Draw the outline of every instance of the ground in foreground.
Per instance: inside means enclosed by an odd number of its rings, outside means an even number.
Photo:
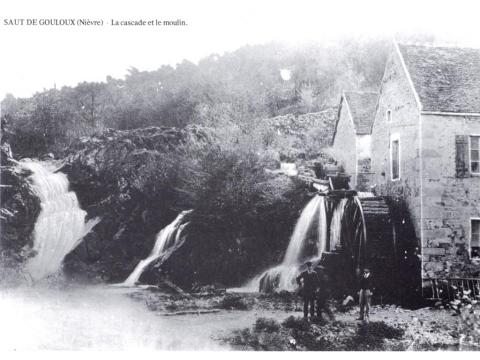
[[[411,350],[480,350],[478,339],[480,334],[480,308],[475,306],[466,308],[461,313],[443,308],[427,307],[415,310],[406,309],[393,305],[373,306],[369,324],[357,320],[358,306],[347,309],[336,309],[335,302],[331,304],[336,319],[327,321],[322,319],[306,322],[302,318],[300,298],[288,293],[274,295],[207,293],[183,296],[159,294],[142,292],[137,298],[145,302],[150,309],[162,315],[176,318],[180,321],[185,320],[185,326],[201,323],[202,331],[208,332],[213,340],[237,350],[266,350],[373,351],[390,350],[394,351]]]

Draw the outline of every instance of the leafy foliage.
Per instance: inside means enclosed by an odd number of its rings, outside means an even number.
[[[389,48],[386,42],[381,40],[355,41],[351,40],[335,46],[309,45],[293,49],[277,43],[254,46],[247,46],[221,56],[214,54],[200,60],[197,65],[185,60],[174,67],[162,66],[156,71],[141,71],[135,68],[129,69],[125,79],[117,79],[107,76],[105,82],[83,82],[74,87],[66,87],[39,92],[30,98],[18,99],[9,94],[2,102],[2,112],[16,134],[12,146],[17,157],[38,156],[46,152],[53,152],[61,155],[63,148],[80,136],[91,134],[106,127],[124,130],[152,126],[167,126],[184,127],[189,124],[200,124],[212,127],[221,127],[227,124],[235,124],[246,130],[259,119],[286,114],[300,114],[318,111],[337,104],[339,93],[345,89],[377,89],[382,75],[387,52]],[[280,72],[285,69],[291,72],[291,79],[283,79]]]
[[[219,308],[229,310],[246,310],[248,309],[248,305],[244,299],[239,295],[235,294],[226,294],[222,300],[220,301]]]
[[[191,242],[188,249],[179,250],[178,258],[188,258],[192,268],[203,269],[194,274],[194,281],[203,284],[209,281],[217,281],[222,284],[231,286],[240,285],[262,268],[280,261],[299,211],[304,205],[307,193],[302,184],[287,177],[270,174],[265,171],[276,160],[271,157],[268,149],[252,140],[251,133],[246,134],[237,128],[231,128],[229,134],[216,133],[208,142],[191,141],[184,147],[184,154],[178,165],[178,176],[174,186],[178,196],[178,205],[182,208],[190,208],[194,209],[189,230],[199,241]],[[174,276],[182,276],[174,279],[180,283],[188,281],[190,274],[181,275],[177,272]]]
[[[480,350],[480,310],[478,306],[470,311],[464,311],[462,312],[458,330],[461,335],[461,346],[467,350]]]
[[[310,329],[310,325],[308,321],[301,317],[295,317],[292,315],[284,320],[282,323],[282,326],[289,329],[294,329],[302,331],[307,331]]]
[[[268,318],[263,318],[261,317],[256,320],[254,327],[255,331],[264,331],[270,333],[278,332],[280,330],[281,326],[276,320]]]
[[[302,319],[291,316],[283,322],[281,327],[274,319],[259,318],[252,329],[248,328],[234,331],[231,337],[224,339],[233,345],[239,347],[243,350],[251,349],[260,350],[296,350],[319,351],[338,351],[342,350],[355,351],[374,351],[390,349],[392,344],[387,345],[386,341],[396,340],[401,348],[405,333],[403,328],[389,325],[382,321],[358,325],[345,322],[322,323],[321,325],[309,323]]]

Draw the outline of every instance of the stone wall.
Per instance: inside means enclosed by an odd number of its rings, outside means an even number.
[[[404,198],[407,205],[415,231],[418,245],[420,242],[421,205],[420,200],[420,154],[419,127],[419,112],[414,95],[402,66],[399,55],[394,51],[387,62],[383,80],[376,116],[372,130],[372,162],[373,182],[378,195]],[[400,178],[392,181],[390,158],[390,143],[392,135],[400,138]],[[391,122],[387,122],[386,115],[387,110],[391,111]]]
[[[455,161],[456,151],[456,135],[480,134],[480,122],[478,118],[423,115],[421,120],[414,96],[397,53],[393,53],[387,64],[382,86],[375,122],[372,131],[372,161],[371,165],[377,194],[405,199],[414,226],[417,243],[421,243],[423,278],[470,277],[480,275],[480,266],[470,260],[469,252],[470,236],[470,218],[480,216],[480,177],[457,178]],[[391,174],[390,143],[393,135],[400,139],[400,179],[392,181]],[[386,110],[391,110],[392,115],[390,124],[386,119]]]
[[[370,187],[371,187],[374,174],[371,171],[371,158],[365,158],[363,159],[358,159],[357,164],[357,172],[356,184],[355,188],[359,191],[370,191]]]
[[[456,154],[456,135],[465,135],[480,134],[480,119],[470,117],[423,115],[422,120],[422,127],[423,197],[423,275],[430,278],[447,277],[478,277],[480,273],[480,264],[471,261],[469,256],[470,236],[470,218],[480,218],[480,176],[468,176],[464,178],[457,178],[455,158]]]

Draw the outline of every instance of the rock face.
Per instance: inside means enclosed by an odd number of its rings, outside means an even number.
[[[308,196],[303,184],[288,177],[266,173],[263,158],[249,149],[239,156],[237,147],[230,148],[208,131],[197,127],[181,129],[152,127],[126,131],[106,130],[92,137],[79,139],[66,150],[58,170],[68,175],[71,190],[76,193],[81,208],[87,212],[87,220],[98,216],[101,220],[84,238],[80,245],[64,258],[64,273],[73,281],[120,283],[127,278],[140,261],[148,257],[152,250],[158,233],[175,219],[182,210],[195,209],[187,218],[181,240],[175,243],[175,250],[162,255],[161,260],[152,262],[140,276],[140,283],[158,284],[169,280],[186,289],[209,284],[223,286],[238,286],[261,270],[280,261],[296,219]],[[3,280],[7,269],[20,269],[25,259],[32,255],[33,233],[35,222],[40,212],[40,202],[32,192],[28,182],[29,173],[17,167],[4,137],[2,145],[1,200],[1,271]],[[22,276],[21,271],[11,271],[18,276]]]
[[[208,137],[197,128],[180,129],[148,128],[126,131],[107,130],[93,138],[82,138],[70,148],[61,171],[67,174],[72,188],[78,196],[81,207],[87,211],[89,217],[99,216],[101,221],[90,234],[85,237],[81,245],[65,259],[65,269],[72,277],[111,282],[121,282],[126,278],[140,260],[148,256],[153,246],[156,234],[165,226],[171,222],[180,210],[174,188],[178,161],[184,143],[190,138],[202,141]]]
[[[0,260],[2,274],[0,282],[15,282],[20,274],[21,266],[25,259],[30,255],[29,250],[33,243],[32,235],[36,219],[40,211],[40,204],[39,200],[33,193],[28,182],[27,178],[31,173],[18,167],[12,156],[9,145],[6,141],[1,144],[1,164],[2,168],[0,174],[0,197],[1,201],[0,216],[0,227],[1,231],[0,244]]]
[[[71,190],[76,193],[81,208],[87,212],[87,220],[98,216],[101,220],[84,238],[80,245],[64,258],[64,273],[73,281],[120,283],[128,277],[140,261],[148,257],[152,250],[158,233],[169,224],[184,210],[194,209],[173,249],[146,267],[140,278],[140,283],[156,284],[171,281],[185,289],[190,289],[208,284],[219,286],[239,286],[258,272],[281,260],[298,213],[307,200],[308,194],[303,183],[288,177],[264,172],[268,162],[249,149],[238,155],[239,147],[230,148],[212,133],[196,126],[182,129],[152,127],[126,131],[106,130],[92,137],[79,139],[67,149],[58,171],[67,174]],[[2,209],[2,263],[12,269],[18,268],[31,253],[32,234],[40,209],[39,200],[31,191],[27,178],[30,174],[18,171],[7,145],[2,146]]]

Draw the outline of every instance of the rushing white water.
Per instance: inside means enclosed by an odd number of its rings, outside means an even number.
[[[371,192],[362,192],[358,191],[357,194],[358,197],[361,198],[365,198],[374,197],[375,195]]]
[[[330,249],[333,250],[340,244],[341,236],[341,224],[344,212],[345,206],[348,200],[347,198],[342,198],[336,206],[333,212],[332,218],[330,226]]]
[[[282,264],[285,265],[296,265],[300,260],[301,253],[304,247],[304,243],[308,233],[315,220],[315,215],[319,212],[319,208],[324,206],[324,197],[320,196],[315,196],[304,208],[296,224],[292,235]]]
[[[354,196],[354,201],[357,205],[361,215],[362,227],[363,230],[361,239],[359,242],[359,246],[361,247],[365,246],[366,242],[367,236],[366,224],[364,215],[363,208],[362,204],[360,200],[361,197],[357,195],[358,196]],[[369,196],[364,196],[367,197],[371,197]],[[360,250],[359,248],[359,252],[360,254]]]
[[[189,210],[187,211],[183,211],[176,217],[174,221],[161,230],[158,234],[153,249],[148,257],[140,261],[133,271],[121,285],[126,286],[134,286],[138,281],[141,275],[147,266],[164,254],[169,249],[179,242],[181,238],[182,231],[188,223],[183,223],[185,216],[193,211]]]
[[[327,225],[325,201],[325,196],[315,196],[306,206],[303,210],[296,224],[282,264],[267,270],[254,278],[238,291],[256,291],[287,290],[292,291],[295,287],[295,280],[302,262],[308,260],[317,261],[321,259],[322,254],[326,247],[327,231]],[[304,252],[309,233],[315,222],[318,222],[317,235],[317,254],[306,258]]]
[[[327,241],[327,234],[328,230],[327,221],[326,209],[325,198],[324,196],[320,196],[321,200],[319,207],[318,230],[317,229],[318,234],[317,247],[317,259],[314,260],[321,260],[322,254],[326,249]]]
[[[61,269],[64,257],[78,246],[86,234],[99,222],[98,218],[92,219],[85,223],[86,212],[81,209],[75,193],[69,190],[69,183],[66,175],[60,172],[55,172],[52,164],[29,161],[20,161],[19,166],[32,171],[31,179],[33,192],[40,198],[41,210],[34,227],[34,243],[33,248],[35,255],[27,260],[25,268],[33,280],[39,280],[57,272]]]

